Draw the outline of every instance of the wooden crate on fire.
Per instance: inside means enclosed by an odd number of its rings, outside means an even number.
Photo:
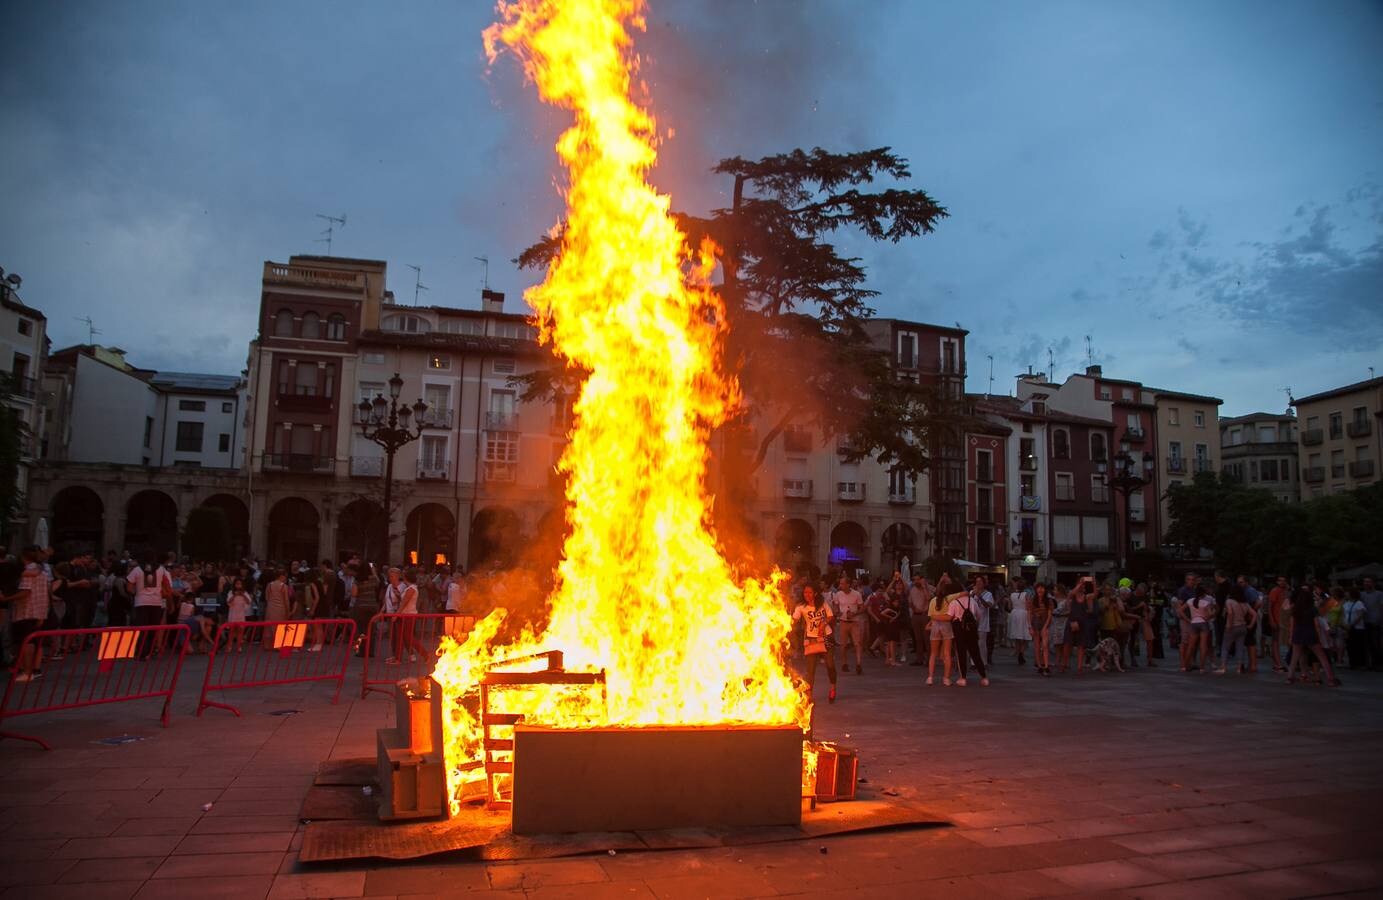
[[[407,679],[396,684],[396,728],[377,730],[378,775],[380,788],[379,817],[382,821],[442,817],[448,813],[448,804],[442,732],[441,692],[427,680]]]
[[[858,769],[858,758],[856,749],[843,747],[830,742],[811,742],[806,745],[804,780],[811,784],[804,784],[804,790],[818,802],[829,802],[854,800],[856,796]]]

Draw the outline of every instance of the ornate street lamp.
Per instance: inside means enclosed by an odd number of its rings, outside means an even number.
[[[1141,465],[1132,457],[1129,442],[1121,442],[1119,452],[1113,456],[1115,470],[1112,476],[1107,473],[1106,465],[1102,462],[1097,464],[1097,470],[1106,483],[1124,496],[1123,534],[1121,544],[1120,570],[1126,576],[1128,572],[1128,560],[1131,555],[1131,509],[1129,500],[1132,494],[1153,483],[1154,462],[1150,454],[1143,454]]]
[[[385,552],[389,552],[392,513],[391,506],[394,457],[398,449],[419,438],[424,428],[431,427],[425,419],[428,406],[420,399],[411,406],[397,402],[403,388],[403,380],[397,372],[388,380],[389,400],[378,394],[373,400],[362,400],[357,407],[356,423],[360,426],[362,436],[384,448],[386,462],[384,480]]]

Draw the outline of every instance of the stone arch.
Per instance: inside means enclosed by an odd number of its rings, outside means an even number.
[[[357,497],[340,510],[336,518],[336,544],[338,557],[344,561],[352,555],[359,555],[362,561],[388,564],[388,549],[387,528],[383,508],[379,503],[365,497]]]
[[[521,550],[522,521],[518,513],[510,508],[502,506],[491,506],[479,510],[473,518],[468,547],[468,568],[479,569],[487,566],[512,567]]]
[[[99,495],[88,487],[75,485],[63,488],[55,494],[50,505],[51,522],[49,543],[57,550],[60,557],[68,557],[83,553],[99,554],[103,548],[105,506]]]
[[[861,568],[865,566],[868,535],[864,527],[855,522],[847,520],[835,525],[830,534],[829,565],[849,569]]]
[[[802,519],[785,519],[777,528],[774,544],[774,560],[779,567],[787,571],[793,571],[813,565],[815,561],[815,532],[811,525]]]
[[[286,497],[275,503],[268,513],[268,536],[269,558],[277,563],[300,559],[317,560],[320,541],[320,514],[312,503],[300,497]]]
[[[240,559],[248,555],[250,543],[249,510],[245,502],[238,497],[227,493],[217,493],[209,496],[202,501],[199,506],[218,509],[224,513],[230,528],[232,555],[232,559]]]
[[[165,553],[177,550],[179,541],[177,503],[167,494],[157,489],[145,489],[137,492],[128,499],[125,505],[126,524],[125,531],[125,547],[138,558],[149,551],[161,557]]]
[[[407,560],[417,565],[452,564],[456,563],[456,518],[447,507],[439,503],[427,502],[414,507],[406,516],[404,534],[404,553]]]

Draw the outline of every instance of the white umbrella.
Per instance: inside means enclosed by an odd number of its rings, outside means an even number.
[[[34,544],[40,547],[47,547],[49,542],[49,525],[46,517],[41,517],[35,529]]]

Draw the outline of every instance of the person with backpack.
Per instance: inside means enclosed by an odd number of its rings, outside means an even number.
[[[1366,668],[1369,663],[1369,644],[1366,617],[1367,609],[1357,589],[1352,589],[1342,608],[1342,625],[1345,635],[1345,644],[1350,670]]]
[[[980,617],[982,612],[987,615],[987,608],[978,595],[984,592],[984,578],[976,576],[974,588],[968,592],[959,592],[953,595],[948,608],[955,637],[955,644],[960,673],[956,686],[967,686],[968,660],[972,661],[981,677],[981,685],[988,686],[989,682],[984,660],[980,650]]]

